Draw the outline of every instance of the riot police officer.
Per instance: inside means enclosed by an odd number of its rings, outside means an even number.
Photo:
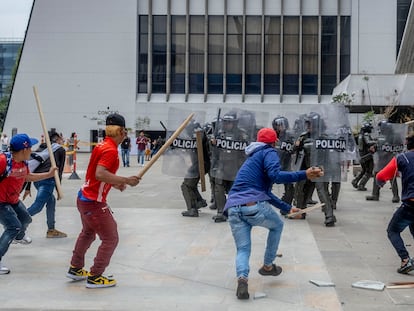
[[[211,140],[212,160],[210,173],[214,180],[214,195],[215,205],[217,209],[217,215],[213,216],[214,222],[224,222],[228,219],[223,213],[224,208],[226,201],[226,195],[230,190],[238,170],[244,161],[245,159],[244,149],[248,145],[246,132],[242,130],[238,127],[237,111],[230,111],[223,116],[216,124],[217,128],[215,137]]]
[[[198,160],[197,148],[203,148],[203,153],[204,163],[201,165],[204,165],[205,172],[208,172],[210,167],[210,161],[208,151],[206,147],[207,141],[206,136],[199,123],[195,122],[191,122],[186,128],[185,130],[187,133],[187,138],[195,140],[197,131],[201,132],[202,136],[202,146],[196,146],[196,148],[187,148],[187,154],[190,153],[191,164],[183,181],[181,185],[181,190],[186,204],[187,210],[182,212],[182,216],[191,217],[199,217],[198,210],[199,208],[207,206],[207,202],[203,199],[198,189],[198,183],[200,179],[199,168],[200,164]],[[192,146],[194,144],[188,144]]]
[[[312,153],[316,152],[314,144],[316,140],[324,136],[326,127],[324,121],[319,114],[315,112],[310,112],[305,120],[306,130],[298,139],[295,143],[295,150],[297,151],[303,149],[304,153],[301,169],[306,169],[312,166],[311,164],[312,160]],[[333,213],[333,204],[331,196],[328,190],[329,182],[323,181],[315,181],[314,185],[317,191],[319,199],[324,205],[323,211],[325,214],[325,226],[330,227],[335,226],[336,218]],[[296,183],[295,187],[295,191],[297,207],[302,209],[306,208],[306,200],[309,196],[309,192],[313,191],[311,181],[307,180]],[[339,187],[334,187],[333,190],[339,192]],[[324,166],[328,163],[319,163],[320,165]],[[328,161],[328,157],[321,160]],[[304,213],[302,218],[306,217]]]
[[[375,146],[375,142],[371,136],[371,133],[373,128],[371,123],[367,122],[362,125],[358,138],[358,144],[360,159],[361,170],[357,176],[351,182],[354,188],[360,191],[366,191],[367,189],[365,186],[370,178],[372,177],[373,169],[374,168],[373,151],[374,151],[373,146]]]
[[[389,122],[389,121],[385,119],[378,122],[378,127],[379,135],[375,146],[374,163],[374,176],[398,153],[403,151],[403,143],[405,134],[404,131],[397,131],[401,124],[394,124]],[[397,181],[395,176],[391,181],[391,187],[393,195],[392,202],[397,204],[400,200]],[[372,195],[366,196],[366,200],[373,201],[378,201],[380,193],[380,188],[377,184],[374,177],[373,182]]]
[[[280,161],[281,170],[286,171],[291,171],[291,162],[294,143],[294,134],[289,132],[289,122],[287,118],[283,116],[276,116],[272,122],[272,128],[276,131],[278,138],[276,145],[276,150],[277,150]],[[287,184],[284,184],[284,193],[281,199],[287,203],[291,205],[294,197],[294,186],[291,182]]]

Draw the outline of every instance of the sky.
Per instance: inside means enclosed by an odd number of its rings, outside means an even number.
[[[0,0],[0,39],[9,38],[16,38],[23,39],[26,30],[31,8],[34,0]]]

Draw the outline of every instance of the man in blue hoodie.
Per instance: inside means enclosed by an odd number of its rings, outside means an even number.
[[[257,134],[257,141],[250,144],[245,151],[248,157],[239,170],[228,196],[225,208],[237,249],[236,262],[236,271],[238,279],[238,284],[236,295],[239,299],[249,299],[248,286],[249,260],[251,249],[251,231],[253,226],[260,226],[269,229],[264,258],[264,264],[259,270],[259,274],[267,276],[277,276],[282,272],[282,268],[272,263],[275,259],[283,227],[283,222],[277,212],[273,209],[272,205],[287,213],[299,211],[277,197],[271,192],[273,183],[283,184],[296,182],[307,178],[312,179],[322,176],[323,172],[320,168],[314,167],[295,172],[281,171],[279,159],[275,146],[278,136],[272,128],[262,128]]]

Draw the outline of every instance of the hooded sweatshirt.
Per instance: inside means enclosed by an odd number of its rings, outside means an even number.
[[[303,170],[295,172],[281,171],[279,157],[276,150],[269,144],[258,142],[253,142],[244,150],[248,157],[239,170],[236,177],[227,199],[225,210],[234,206],[244,205],[247,203],[262,201],[269,201],[269,203],[286,212],[290,212],[291,206],[274,195],[271,191],[273,183],[282,184],[291,183],[306,179],[306,171]]]

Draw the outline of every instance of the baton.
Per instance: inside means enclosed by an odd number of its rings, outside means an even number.
[[[194,113],[191,113],[183,122],[180,126],[158,151],[151,159],[147,164],[147,165],[140,170],[137,175],[140,178],[144,177],[143,176],[149,169],[158,159],[173,142],[180,134],[188,124],[190,122],[194,115]]]
[[[197,150],[198,162],[199,172],[202,192],[206,192],[205,175],[204,156],[203,149],[202,134],[201,130],[197,130],[196,133]]]

